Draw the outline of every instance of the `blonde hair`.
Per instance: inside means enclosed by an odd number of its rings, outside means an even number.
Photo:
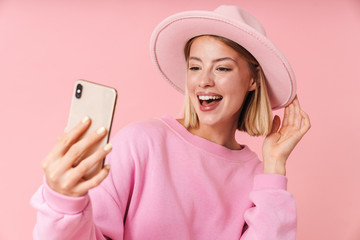
[[[246,132],[252,136],[259,136],[261,135],[266,136],[271,131],[272,123],[272,111],[266,85],[264,72],[255,58],[244,48],[235,42],[223,37],[212,35],[207,35],[215,38],[221,41],[236,51],[237,51],[239,55],[244,57],[248,64],[251,75],[255,80],[257,85],[255,90],[248,92],[247,96],[246,96],[242,106],[237,128],[238,130]],[[194,107],[191,102],[189,95],[186,88],[185,92],[184,113],[184,124],[186,128],[199,128],[199,120]],[[186,44],[184,50],[185,58],[188,65],[191,45],[198,36],[189,40]]]

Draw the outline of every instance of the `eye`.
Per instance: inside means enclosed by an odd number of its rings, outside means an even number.
[[[191,67],[189,67],[190,72],[191,71],[195,71],[200,70],[200,68],[195,66]]]
[[[218,67],[217,70],[220,71],[224,71],[225,72],[233,70],[230,68],[223,67]]]

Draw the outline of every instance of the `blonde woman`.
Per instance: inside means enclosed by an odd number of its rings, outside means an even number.
[[[37,225],[34,230],[34,239],[240,239],[245,240],[266,239],[283,240],[296,239],[296,211],[294,199],[286,190],[286,162],[293,149],[310,127],[309,118],[300,107],[296,94],[296,83],[291,67],[281,52],[267,39],[260,23],[249,13],[235,6],[221,6],[214,11],[193,11],[176,14],[164,20],[154,31],[151,42],[151,52],[155,65],[166,80],[178,90],[185,93],[184,118],[177,119],[167,116],[131,124],[120,131],[112,140],[112,145],[108,145],[86,158],[78,166],[73,167],[74,161],[104,136],[106,130],[97,131],[81,140],[77,140],[91,124],[91,120],[85,117],[76,127],[60,137],[55,147],[43,161],[45,176],[44,184],[32,198],[32,204],[38,211]],[[263,144],[262,161],[247,146],[236,141],[235,134],[237,130],[244,131],[253,136],[266,136]],[[109,153],[106,166],[89,180],[83,180],[83,176],[91,166],[102,160]],[[279,116],[272,117],[272,109],[285,107],[282,125]]]

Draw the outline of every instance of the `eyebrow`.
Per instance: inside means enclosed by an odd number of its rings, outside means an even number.
[[[228,57],[225,57],[221,58],[215,59],[211,62],[218,62],[228,60],[232,60],[230,61],[237,62],[232,58]],[[197,57],[192,56],[188,59],[191,60],[196,60],[202,62],[202,61],[201,59]]]

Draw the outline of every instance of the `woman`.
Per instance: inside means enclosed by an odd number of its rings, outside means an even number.
[[[106,130],[101,129],[77,142],[92,122],[87,117],[73,129],[61,136],[53,150],[43,161],[45,176],[44,184],[32,198],[32,204],[38,211],[38,221],[34,231],[34,239],[252,239],[295,239],[296,227],[296,212],[294,200],[286,190],[285,164],[288,156],[310,127],[309,117],[301,110],[295,94],[295,80],[290,66],[283,55],[265,36],[262,26],[252,15],[234,6],[221,6],[213,12],[195,11],[177,14],[166,19],[155,29],[151,42],[152,57],[161,74],[176,88],[185,93],[184,118],[176,120],[168,116],[132,124],[122,129],[112,141],[112,145],[107,145],[74,167],[72,163],[105,135]],[[236,143],[235,134],[237,128],[254,136],[266,135],[263,145],[263,164],[247,146]],[[113,149],[107,157],[107,165],[89,180],[82,180],[83,176],[92,165],[100,161],[110,152],[113,144]],[[280,119],[277,115],[272,121],[271,109],[285,107],[283,123],[280,129]]]

